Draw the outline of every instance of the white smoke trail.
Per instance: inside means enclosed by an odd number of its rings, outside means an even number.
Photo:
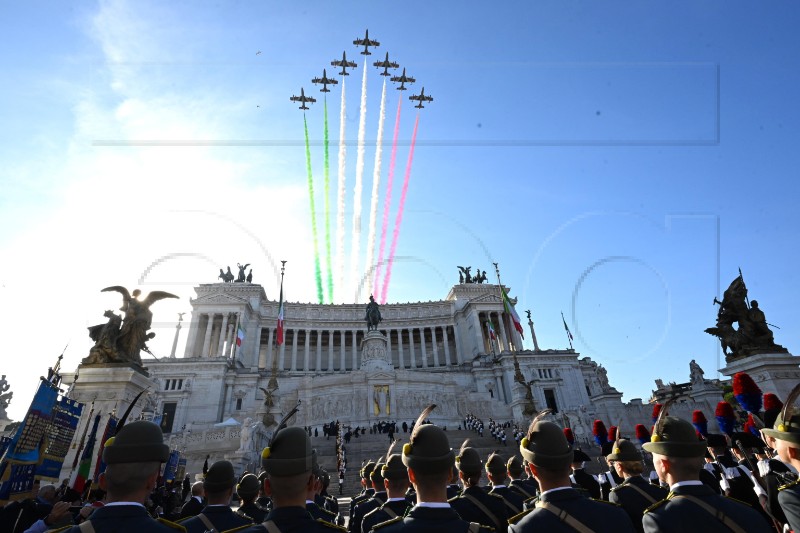
[[[358,285],[358,281],[361,277],[359,256],[360,252],[362,199],[365,147],[365,137],[367,93],[367,61],[365,57],[362,81],[358,138],[356,170],[353,210],[351,251],[349,268],[351,275],[351,282],[348,287],[354,292]]]
[[[380,108],[378,130],[376,140],[376,145],[370,213],[367,246],[368,246],[365,267],[367,271],[373,266],[375,248],[377,211],[382,159],[382,140],[384,128],[385,116],[386,90],[386,78],[384,78]],[[373,276],[369,275],[364,276],[364,282],[369,283]],[[373,287],[371,291],[377,291],[377,287]]]
[[[337,280],[334,289],[334,298],[336,298],[336,293],[343,294],[344,286],[344,267],[345,241],[344,226],[345,222],[346,158],[345,124],[346,118],[345,80],[343,76],[341,86],[341,99],[340,120],[338,166],[337,216],[337,223],[336,236],[337,242],[335,271]],[[340,296],[339,301],[342,300]]]

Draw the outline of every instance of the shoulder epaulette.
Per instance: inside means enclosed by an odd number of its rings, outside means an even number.
[[[234,528],[222,531],[221,533],[234,533],[241,530],[252,527],[254,524],[252,523],[250,524],[245,524],[241,526]]]
[[[399,516],[395,518],[381,523],[374,526],[373,525],[373,530],[377,530],[386,526],[389,525],[396,523],[403,520],[403,519],[404,518]]]
[[[786,484],[779,487],[778,489],[779,491],[787,489],[797,485],[800,483],[800,476],[798,479],[791,483]]]
[[[616,507],[620,507],[622,506],[616,503],[601,499],[590,498],[592,501],[606,504],[611,505]]]
[[[535,508],[531,508],[515,515],[509,518],[508,519],[508,524],[511,525],[515,524],[515,523],[528,514],[535,510]]]
[[[610,492],[615,492],[619,490],[628,486],[627,484],[620,484],[610,489]]]
[[[524,500],[523,503],[534,502],[538,499],[538,496],[533,496]]]
[[[179,518],[179,519],[174,521],[175,524],[181,524],[186,521],[192,518],[194,518],[194,516],[186,516],[188,517]]]
[[[157,521],[162,524],[178,531],[186,532],[186,528],[180,524],[163,518],[157,518]]]
[[[449,504],[459,499],[460,497],[460,495],[456,495],[458,496],[454,496],[454,497],[447,500]]]
[[[723,496],[727,499],[731,500],[740,504],[746,505],[749,506],[750,504],[736,498],[729,496],[723,494],[722,496]]]
[[[488,495],[499,499],[504,500],[503,496],[500,496],[502,495],[495,493],[490,493],[492,492],[486,494],[488,494]]]
[[[47,532],[50,533],[57,533],[62,532],[73,527],[76,527],[72,524],[69,525],[65,526],[64,526],[57,529],[48,529]]]
[[[243,518],[248,519],[254,522],[253,518],[242,511],[240,510],[242,509],[237,509],[234,513]]]
[[[669,501],[669,498],[665,498],[655,503],[648,507],[644,510],[644,513],[647,513],[663,505]]]
[[[334,517],[338,514],[326,509],[323,507],[319,507],[319,509],[325,513]]]
[[[323,519],[319,518],[315,520],[317,523],[333,529],[339,531],[345,532],[349,531],[347,529],[343,527],[329,522]]]

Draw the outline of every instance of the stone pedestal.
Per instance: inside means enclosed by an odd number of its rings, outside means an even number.
[[[127,410],[132,400],[143,390],[155,390],[153,381],[139,370],[127,364],[114,363],[101,365],[79,365],[78,370],[79,378],[72,389],[71,398],[85,404],[74,438],[63,464],[60,479],[69,478],[73,470],[72,465],[83,435],[87,427],[90,433],[96,414],[101,416],[96,436],[98,441],[102,438],[102,433],[112,412],[119,418]],[[145,402],[140,398],[127,418],[127,422],[138,420]],[[65,375],[65,385],[69,385],[73,376]],[[92,461],[90,476],[93,475],[94,463]],[[99,450],[99,441],[95,445],[95,450]],[[90,438],[87,432],[86,442]]]
[[[244,471],[255,472],[259,471],[260,464],[257,464],[257,454],[253,451],[248,451],[238,450],[234,452],[224,454],[224,458],[232,463],[237,479]]]
[[[742,358],[728,363],[726,367],[719,369],[721,373],[730,377],[739,372],[745,372],[751,377],[764,393],[770,392],[774,393],[783,401],[792,389],[800,380],[800,357],[785,353],[777,353],[775,354],[759,354]]]
[[[368,371],[393,371],[393,366],[387,348],[387,338],[377,330],[369,330],[366,334],[360,346],[362,354],[361,370]]]

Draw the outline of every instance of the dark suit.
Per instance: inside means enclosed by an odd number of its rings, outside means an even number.
[[[778,494],[778,501],[786,517],[788,523],[794,532],[800,532],[800,478],[792,483],[780,488]]]
[[[193,495],[182,507],[179,515],[179,519],[182,519],[195,516],[201,512],[205,506],[205,504],[199,501]]]
[[[342,532],[347,531],[343,528],[322,520],[314,520],[304,507],[294,506],[273,509],[266,517],[265,521],[272,521],[280,529],[281,533],[330,533],[334,531]],[[258,524],[241,531],[241,533],[266,533],[265,526]]]
[[[601,487],[599,482],[591,475],[585,472],[583,468],[574,470],[572,476],[575,481],[575,483],[587,491],[592,498],[597,499],[601,499]]]
[[[393,519],[397,517],[403,517],[407,511],[414,505],[407,500],[406,499],[394,501],[388,501],[379,507],[366,514],[363,519],[361,525],[361,533],[369,533],[373,527],[379,524]],[[392,515],[387,511],[391,511]]]
[[[453,509],[421,507],[415,506],[408,513],[406,517],[394,519],[377,526],[371,530],[380,533],[467,533],[470,523],[462,519]],[[478,530],[482,533],[490,533],[490,529],[482,527]]]
[[[716,494],[707,485],[678,486],[659,505],[649,507],[642,519],[644,532],[668,532],[685,533],[689,524],[692,531],[701,531],[705,533],[718,532],[728,533],[729,530],[718,518],[691,501],[677,496],[689,495],[697,498],[716,509],[749,533],[770,533],[772,529],[763,516],[749,506]]]
[[[241,516],[232,511],[230,507],[226,505],[214,505],[212,506],[207,506],[202,510],[202,514],[212,523],[218,532],[222,532],[253,523],[252,520]],[[197,515],[179,523],[189,533],[204,533],[209,529]]]
[[[637,475],[629,478],[612,490],[609,496],[609,501],[619,505],[626,511],[637,531],[641,533],[643,530],[642,521],[642,517],[645,510],[652,505],[666,498],[669,492],[665,489],[652,485],[641,477]],[[640,489],[652,499],[649,499],[635,489]]]
[[[495,487],[488,493],[498,495],[502,497],[506,506],[506,512],[507,516],[512,516],[520,513],[523,509],[523,503],[525,499],[518,493],[512,490],[507,486],[500,487]]]
[[[491,495],[485,492],[479,487],[469,487],[464,490],[460,496],[449,500],[451,506],[463,520],[470,522],[475,522],[495,529],[501,532],[507,525],[507,517],[509,516],[503,498],[497,495]],[[474,498],[489,510],[494,516],[493,518],[489,516],[472,502],[467,496]]]
[[[585,497],[577,490],[572,488],[566,488],[545,492],[539,497],[539,501],[554,505],[597,533],[633,533],[635,530],[626,513],[618,506],[605,502],[593,500]],[[509,526],[508,533],[522,532],[527,533],[533,532],[574,533],[574,529],[563,522],[556,514],[542,507],[537,507],[531,510],[515,523]]]
[[[171,527],[152,518],[143,506],[137,505],[115,505],[98,508],[91,514],[89,521],[96,533],[138,533],[144,531],[156,533],[174,533],[179,526]],[[78,525],[66,530],[67,533],[82,533]]]
[[[350,521],[348,525],[348,530],[352,533],[361,533],[361,523],[365,515],[385,503],[388,497],[386,491],[381,491],[374,494],[372,498],[357,504],[351,515]]]

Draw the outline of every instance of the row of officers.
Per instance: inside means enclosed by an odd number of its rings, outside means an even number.
[[[654,428],[652,440],[643,446],[651,455],[660,483],[654,486],[642,477],[643,454],[633,442],[618,437],[607,457],[617,477],[609,473],[608,501],[592,497],[582,483],[582,453],[572,447],[559,426],[539,415],[530,425],[518,448],[522,456],[505,460],[495,452],[483,461],[467,441],[456,451],[451,448],[446,432],[432,424],[423,424],[434,406],[424,410],[407,443],[391,447],[384,458],[361,468],[363,492],[352,499],[346,528],[336,523],[335,498],[324,496],[322,472],[306,431],[298,427],[281,427],[261,454],[262,475],[248,474],[237,480],[232,464],[224,460],[213,464],[202,483],[206,500],[196,514],[177,523],[150,518],[142,504],[157,482],[161,465],[170,455],[159,426],[142,420],[125,425],[103,451],[107,468],[100,481],[107,494],[105,506],[95,510],[83,524],[55,529],[75,533],[188,531],[200,533],[234,531],[280,533],[331,531],[394,533],[400,532],[475,533],[490,531],[529,532],[684,532],[689,531],[746,533],[800,531],[800,485],[795,474],[775,491],[774,500],[747,502],[722,495],[702,479],[708,442],[699,440],[692,423],[663,413]],[[776,419],[774,429],[763,429],[763,435],[784,465],[800,468],[800,414],[790,409]],[[44,531],[67,513],[57,505],[41,524],[34,524],[32,531]],[[243,501],[236,513],[229,506],[234,490]],[[727,479],[725,470],[737,467],[723,464],[719,480]],[[728,452],[718,447],[713,451],[726,458]],[[485,471],[489,490],[480,483]]]

